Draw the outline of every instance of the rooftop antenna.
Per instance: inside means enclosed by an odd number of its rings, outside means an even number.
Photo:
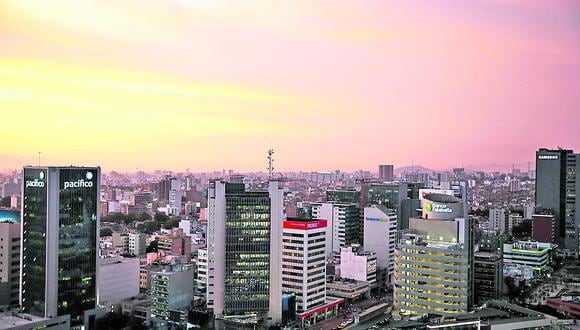
[[[274,160],[273,157],[274,151],[273,149],[269,149],[268,152],[268,169],[269,179],[272,179],[273,175],[274,168],[273,165]]]
[[[38,166],[42,165],[41,164],[40,161],[41,153],[39,150],[38,155]]]

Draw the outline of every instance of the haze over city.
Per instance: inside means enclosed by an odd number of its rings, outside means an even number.
[[[25,164],[36,164],[39,150],[43,164],[98,164],[105,170],[129,171],[158,169],[203,171],[232,168],[239,171],[265,171],[265,150],[275,148],[278,171],[301,170],[372,169],[385,160],[397,166],[417,164],[434,169],[474,166],[528,164],[539,146],[580,149],[580,92],[580,3],[576,1],[397,1],[336,2],[254,1],[249,6],[246,2],[216,1],[90,1],[59,0],[42,7],[35,1],[7,1],[0,3],[0,99],[1,129],[0,170],[21,168]]]

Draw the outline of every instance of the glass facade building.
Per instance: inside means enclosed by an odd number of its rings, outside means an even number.
[[[70,314],[72,327],[83,325],[86,311],[95,309],[97,304],[97,290],[96,285],[97,265],[99,182],[100,168],[62,167],[32,168],[27,166],[24,170],[23,218],[22,227],[23,234],[21,283],[22,293],[21,302],[25,312],[44,317],[53,317]]]
[[[248,311],[267,312],[269,307],[270,235],[270,198],[268,192],[244,192],[244,184],[228,183],[226,187],[226,231],[224,312],[228,314],[239,314]]]

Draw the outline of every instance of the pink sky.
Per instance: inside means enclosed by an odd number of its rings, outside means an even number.
[[[580,148],[580,1],[316,1],[244,1],[130,0],[113,2],[58,0],[48,6],[25,0],[0,3],[0,111],[4,128],[0,133],[0,168],[16,168],[36,161],[37,151],[42,150],[44,163],[101,165],[105,170],[162,169],[208,170],[230,168],[242,171],[265,170],[265,151],[275,147],[278,170],[376,169],[377,163],[418,164],[437,169],[463,165],[527,163],[539,147]]]

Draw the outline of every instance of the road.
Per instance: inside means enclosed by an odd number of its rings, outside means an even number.
[[[341,323],[347,320],[352,318],[354,321],[354,316],[357,315],[366,309],[370,307],[386,301],[384,299],[380,300],[376,298],[372,298],[356,303],[352,306],[350,311],[346,311],[343,309],[340,310],[338,315],[332,318],[309,328],[315,330],[329,330],[337,328]],[[376,320],[378,322],[386,316],[382,316],[382,318]]]

